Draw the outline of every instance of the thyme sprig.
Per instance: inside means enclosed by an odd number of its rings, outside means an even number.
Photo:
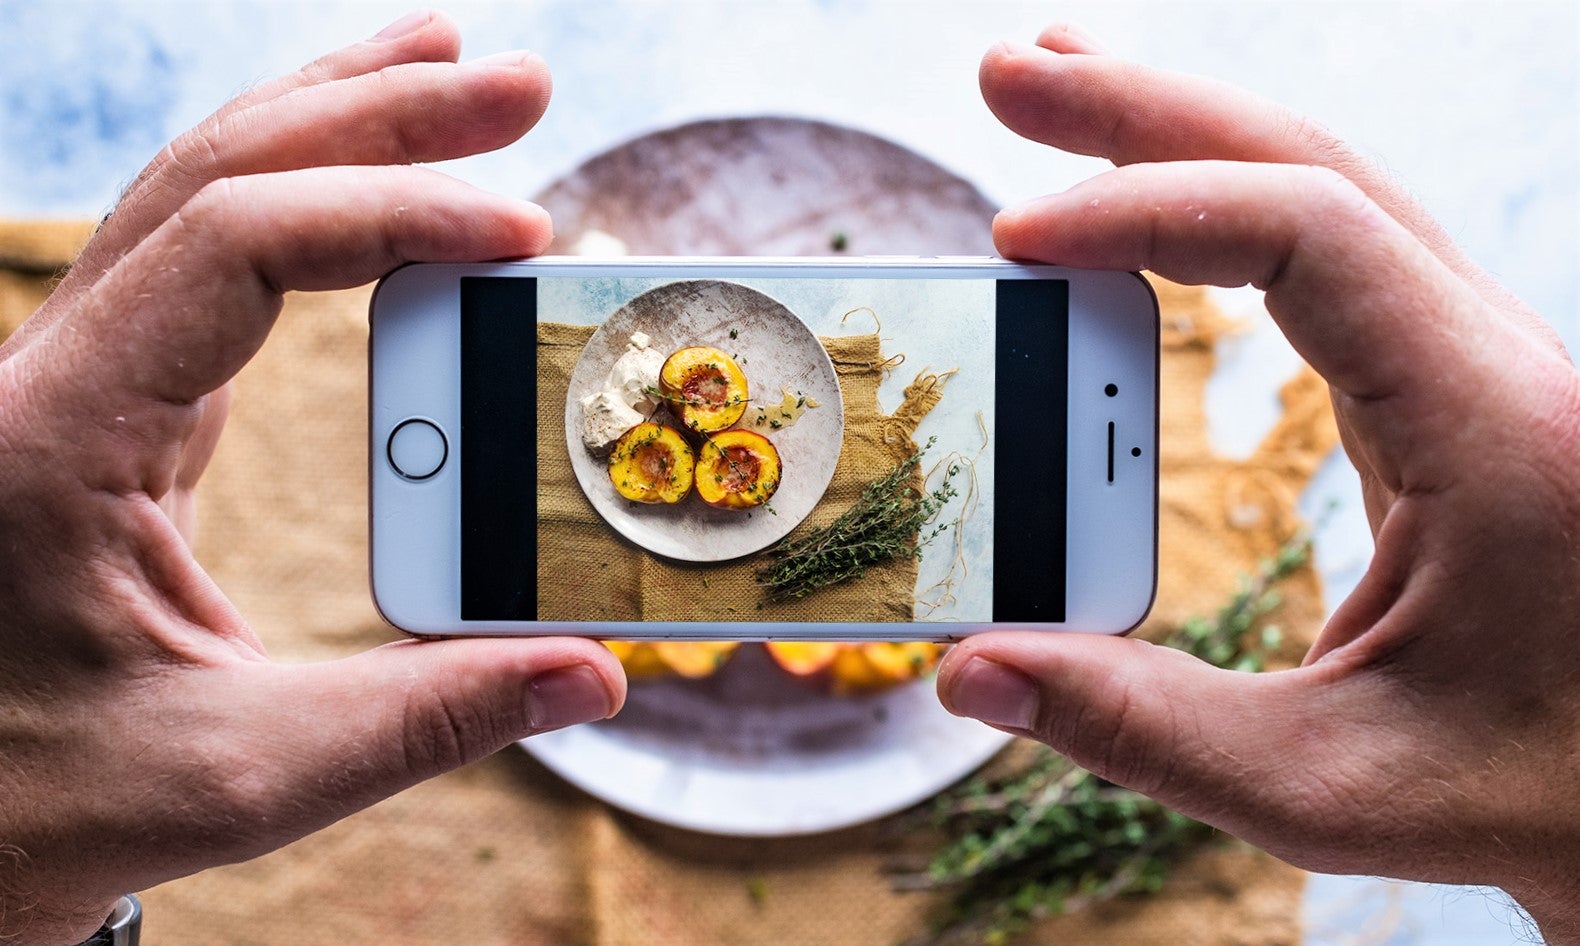
[[[1045,747],[1036,744],[1030,761],[1011,775],[990,779],[977,777],[941,795],[915,816],[943,832],[947,841],[920,867],[897,868],[889,877],[896,890],[952,890],[931,930],[906,941],[905,946],[956,946],[1004,943],[1039,919],[1074,912],[1098,902],[1160,889],[1171,866],[1214,835],[1214,831],[1137,793],[1106,782]],[[1276,586],[1304,565],[1310,557],[1310,536],[1301,532],[1245,579],[1213,619],[1191,618],[1167,635],[1163,643],[1221,667],[1258,672],[1283,639],[1276,627],[1259,623],[1282,602]],[[917,827],[914,820],[899,824],[900,831]]]
[[[950,479],[959,472],[959,465],[951,464],[935,489],[927,490],[916,486],[916,472],[923,455],[935,442],[934,437],[885,475],[867,485],[854,505],[828,525],[814,529],[799,539],[783,541],[769,551],[775,561],[757,571],[756,578],[765,588],[771,602],[802,598],[821,588],[861,576],[871,566],[895,559],[920,559],[924,546],[948,529],[949,523],[934,523],[941,508],[958,493]]]

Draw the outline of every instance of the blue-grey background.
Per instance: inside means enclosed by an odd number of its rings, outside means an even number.
[[[484,186],[524,196],[620,139],[701,116],[798,114],[855,125],[912,147],[976,182],[991,198],[1008,203],[1067,186],[1103,166],[1092,159],[1055,154],[1004,132],[981,103],[974,78],[980,53],[1002,37],[1030,41],[1047,21],[1073,17],[1123,56],[1234,81],[1313,114],[1401,177],[1472,255],[1554,322],[1572,350],[1580,345],[1580,77],[1580,6],[1572,0],[1415,0],[1411,2],[929,2],[925,0],[746,0],[703,2],[473,0],[442,5],[461,23],[468,56],[527,46],[543,54],[556,73],[554,101],[538,129],[523,142],[492,155],[452,163],[450,171]],[[248,85],[374,32],[409,8],[394,2],[59,2],[0,0],[0,215],[89,217],[104,214],[122,187],[166,140]],[[1457,889],[1316,877],[1308,894],[1309,943],[1449,944],[1529,942],[1532,935],[1493,896]],[[1225,369],[1209,394],[1215,441],[1231,454],[1248,450],[1274,415],[1272,392],[1291,360],[1265,319],[1258,330],[1224,345]],[[1319,556],[1335,604],[1363,568],[1367,542],[1352,475],[1337,457],[1321,475],[1313,496],[1340,498],[1341,511],[1320,539]]]

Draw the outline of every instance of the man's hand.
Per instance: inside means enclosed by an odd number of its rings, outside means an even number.
[[[1580,821],[1575,804],[1580,766],[1580,378],[1545,323],[1466,258],[1398,185],[1310,120],[1223,84],[1149,70],[1108,56],[1078,31],[1056,26],[1033,47],[996,47],[982,62],[981,83],[988,104],[1012,130],[1057,148],[1110,158],[1120,168],[999,215],[994,236],[1004,256],[1082,267],[1151,270],[1179,282],[1264,288],[1269,310],[1295,348],[1329,381],[1347,452],[1360,472],[1377,550],[1366,577],[1321,633],[1301,669],[1255,676],[1232,673],[1141,641],[1082,635],[990,634],[955,647],[939,675],[940,696],[951,710],[1048,743],[1108,780],[1133,787],[1309,869],[1502,886],[1531,911],[1551,943],[1580,941]]]
[[[133,185],[50,300],[0,350],[0,830],[0,942],[75,943],[93,932],[118,894],[273,849],[413,784],[537,732],[612,715],[624,700],[624,676],[606,648],[580,640],[402,642],[331,664],[272,665],[251,629],[192,559],[181,530],[190,527],[190,496],[223,424],[227,382],[264,342],[287,290],[331,289],[362,284],[407,261],[472,261],[537,254],[551,239],[544,211],[408,165],[497,149],[524,135],[546,108],[550,79],[540,59],[518,52],[457,65],[458,36],[450,22],[426,12],[240,97],[167,148]]]

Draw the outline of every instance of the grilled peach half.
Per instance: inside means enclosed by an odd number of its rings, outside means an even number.
[[[679,349],[668,357],[659,372],[659,386],[671,409],[688,429],[705,433],[724,430],[737,422],[745,411],[749,395],[747,378],[733,358],[716,348],[701,345]]]
[[[748,430],[727,430],[709,436],[700,447],[695,473],[698,496],[711,506],[730,509],[748,509],[760,506],[767,502],[777,489],[781,475],[781,462],[777,451],[767,438]]]
[[[691,679],[705,678],[718,670],[732,655],[739,646],[738,642],[679,642],[673,641],[641,642],[604,641],[605,646],[614,653],[631,679],[650,679],[677,675]]]
[[[778,666],[797,678],[814,678],[826,673],[835,660],[841,648],[848,645],[832,642],[811,642],[769,641],[765,646],[771,657]]]
[[[922,677],[936,667],[947,645],[928,642],[869,642],[846,647],[837,654],[831,665],[832,689],[837,693],[855,693],[881,690]]]
[[[651,422],[644,422],[629,429],[617,440],[609,456],[608,469],[612,483],[621,496],[640,503],[676,504],[689,495],[693,482],[695,455],[682,433],[674,428]]]
[[[945,645],[927,642],[792,642],[774,641],[765,646],[776,664],[798,680],[842,695],[872,693],[903,684],[924,676],[933,670],[945,649]]]

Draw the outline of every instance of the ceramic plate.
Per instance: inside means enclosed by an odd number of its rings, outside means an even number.
[[[721,280],[690,280],[665,284],[635,297],[601,324],[583,350],[571,376],[565,408],[566,441],[579,484],[595,509],[617,532],[649,551],[677,560],[702,562],[723,561],[759,551],[786,535],[810,513],[830,483],[839,455],[844,426],[843,404],[834,369],[825,350],[805,323],[780,302],[756,290]],[[676,504],[638,504],[619,496],[610,480],[605,461],[589,452],[581,441],[583,398],[599,389],[635,331],[649,335],[653,347],[666,354],[693,345],[713,346],[733,356],[748,379],[750,405],[738,426],[768,436],[782,462],[781,484],[769,503],[774,512],[713,509],[693,495]],[[787,389],[818,403],[790,426],[779,429],[753,424],[755,408],[779,405]],[[665,422],[679,427],[665,412]]]
[[[938,703],[931,678],[870,696],[837,698],[797,682],[775,668],[760,645],[745,645],[719,673],[702,681],[651,681],[632,683],[625,709],[614,719],[537,736],[520,744],[556,773],[586,791],[625,810],[664,823],[704,832],[741,836],[783,836],[831,830],[867,821],[918,803],[975,770],[1011,738],[978,722],[952,717]]]
[[[1010,737],[977,723],[952,717],[939,706],[929,680],[863,699],[838,697],[805,688],[770,666],[760,647],[748,644],[719,674],[706,680],[633,683],[626,708],[616,719],[546,734],[522,743],[548,767],[595,796],[655,821],[715,833],[767,837],[830,830],[876,818],[916,803],[964,776],[1008,742]],[[595,156],[533,197],[557,222],[552,252],[567,252],[591,229],[616,236],[636,255],[992,254],[991,222],[996,208],[973,185],[915,152],[858,130],[799,119],[760,116],[696,122],[642,136]]]

